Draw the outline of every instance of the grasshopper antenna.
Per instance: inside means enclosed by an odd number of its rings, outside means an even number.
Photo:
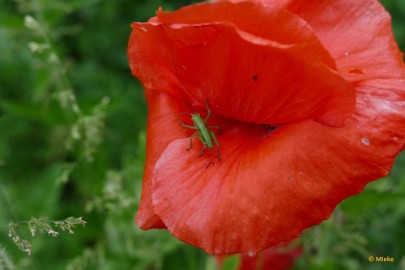
[[[187,89],[183,84],[179,78],[179,74],[178,71],[174,57],[175,53],[175,44],[172,44],[172,52],[171,59],[175,77],[182,91],[181,91],[183,98],[185,102],[189,108],[192,113],[193,111],[192,106],[191,106],[189,101],[188,103],[188,100],[185,94],[187,91]],[[184,66],[185,67],[183,64],[182,67]]]

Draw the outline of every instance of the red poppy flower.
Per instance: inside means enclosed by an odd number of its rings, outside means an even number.
[[[402,56],[393,38],[388,14],[376,0],[352,1],[328,0],[262,0],[258,1],[221,1],[191,5],[174,12],[157,11],[157,16],[144,23],[133,23],[128,52],[129,61],[132,72],[143,84],[149,111],[147,130],[147,156],[141,201],[136,222],[142,229],[167,228],[176,238],[215,254],[243,252],[251,254],[299,236],[302,230],[329,218],[336,205],[346,198],[362,191],[367,183],[388,174],[396,156],[405,146],[405,69]],[[220,159],[216,157],[218,148],[208,149],[201,155],[202,142],[195,136],[189,151],[190,136],[196,131],[181,125],[178,120],[194,125],[187,113],[197,112],[203,117],[207,116],[206,102],[212,113],[206,124],[222,128],[216,137],[220,145]]]
[[[240,255],[240,261],[237,270],[283,270],[292,269],[294,265],[294,261],[302,254],[302,248],[298,247],[292,248],[285,244],[281,244],[270,248],[259,253],[256,256]],[[216,257],[219,265],[221,267],[226,259],[227,255],[220,255]]]

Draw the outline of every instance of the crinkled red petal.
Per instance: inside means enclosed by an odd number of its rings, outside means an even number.
[[[390,16],[377,0],[351,1],[321,0],[291,0],[285,7],[291,12],[296,14],[307,22],[315,32],[322,43],[336,61],[339,70],[345,77],[351,81],[356,81],[368,79],[395,78],[404,78],[403,58],[398,48],[392,33]]]
[[[325,124],[338,126],[353,111],[354,105],[354,90],[352,86],[335,72],[319,61],[307,45],[297,44],[287,46],[253,36],[223,23],[205,25],[191,26],[185,25],[173,27],[163,26],[165,33],[172,42],[175,59],[175,72],[186,96],[191,104],[198,103],[203,104],[205,99],[216,105],[215,110],[217,114],[229,118],[249,123],[275,125],[307,119],[315,119]]]
[[[216,149],[210,150],[200,156],[201,142],[195,139],[191,150],[187,151],[189,141],[183,132],[193,132],[179,130],[177,140],[173,140],[164,151],[157,162],[152,177],[152,199],[155,212],[174,236],[190,244],[203,248],[206,252],[218,254],[239,252],[254,253],[283,241],[297,237],[304,229],[328,218],[337,204],[344,199],[361,191],[365,184],[388,173],[396,155],[403,147],[405,130],[403,126],[404,118],[401,112],[404,107],[404,81],[372,81],[357,85],[359,100],[355,114],[339,128],[333,128],[311,121],[307,121],[283,126],[270,132],[266,127],[218,120],[214,116],[210,124],[219,125],[225,129],[217,138],[221,145],[221,160],[216,160]],[[385,89],[381,89],[380,84],[385,85]]]
[[[172,53],[172,49],[168,45],[171,41],[167,39],[163,31],[160,27],[156,27],[150,24],[138,23],[132,23],[132,31],[128,45],[127,53],[132,74],[140,80],[145,88],[150,89],[156,89],[160,90],[165,89],[172,89],[173,93],[179,90],[178,81],[173,72],[173,63],[174,59]]]
[[[280,8],[285,6],[290,0],[251,0],[248,2],[253,2],[258,3],[264,6],[264,7],[271,8],[277,7]],[[220,2],[224,1],[226,2],[237,3],[244,2],[247,0],[213,0],[216,2]]]
[[[316,35],[307,23],[297,16],[274,5],[266,8],[252,1],[244,1],[236,4],[226,1],[225,2],[209,3],[202,3],[191,6],[187,6],[174,12],[165,12],[159,11],[155,22],[172,25],[185,24],[191,25],[220,22],[231,22],[239,29],[258,37],[286,45],[297,44],[307,44],[309,49],[324,63],[331,68],[336,68],[335,63],[318,39]]]
[[[195,24],[169,23],[177,13],[158,13],[157,22],[142,24],[133,24],[134,30],[131,37],[129,49],[130,64],[134,74],[140,78],[148,88],[159,89],[172,95],[183,96],[190,105],[203,104],[207,98],[211,104],[218,104],[215,109],[218,115],[245,122],[275,125],[307,119],[313,119],[328,125],[337,126],[352,112],[354,105],[354,89],[333,69],[334,63],[320,44],[312,30],[299,18],[287,12],[280,12],[278,16],[258,5],[245,5],[222,2],[215,5],[227,4],[226,9],[207,8],[207,12],[212,11],[212,17],[219,17],[232,6],[235,11],[227,14],[231,20],[238,11],[262,8],[262,20],[280,16],[282,20],[271,20],[273,28],[278,29],[273,37],[268,35],[263,27],[256,29],[255,35],[238,28],[236,24],[241,24],[250,20],[255,21],[254,13],[245,12],[249,16],[238,21],[234,24],[227,21]],[[193,13],[190,8],[179,11],[180,20],[187,21]],[[291,25],[299,29],[301,34],[295,34],[293,39],[284,33],[289,32]],[[209,7],[215,3],[208,3],[194,8],[200,13],[199,7]],[[174,86],[176,79],[181,91]]]
[[[152,194],[153,192],[151,184],[152,177],[156,162],[166,147],[174,140],[178,139],[178,133],[184,131],[176,121],[176,117],[180,118],[180,116],[177,112],[181,111],[185,112],[189,109],[183,105],[184,103],[170,98],[165,94],[159,91],[147,89],[145,93],[149,111],[148,118],[147,134],[146,159],[143,181],[141,199],[136,220],[137,224],[143,229],[158,228],[163,228],[165,227],[160,218],[154,213],[152,202]]]
[[[305,51],[307,44],[296,43],[288,44],[266,38],[259,30],[253,34],[239,27],[239,22],[209,22],[201,21],[190,25],[184,23],[196,11],[182,10],[181,23],[162,23],[157,20],[172,20],[163,13],[146,24],[134,24],[128,51],[132,72],[144,83],[149,108],[147,157],[142,198],[137,220],[143,228],[166,227],[179,239],[202,248],[207,252],[219,254],[238,252],[254,253],[297,236],[306,228],[327,219],[340,201],[361,191],[367,183],[388,173],[397,154],[405,147],[405,70],[403,61],[392,37],[388,16],[377,1],[367,0],[362,2],[323,0],[300,1],[291,0],[290,4],[278,1],[309,24],[303,31],[313,29],[320,41],[336,61],[337,72],[313,50]],[[203,113],[206,98],[213,112],[208,124],[221,126],[223,133],[216,135],[221,147],[221,160],[217,160],[217,147],[200,155],[202,144],[195,136],[192,149],[188,151],[189,137],[195,132],[184,127],[175,120],[180,119],[187,122],[187,116],[177,113],[197,111]],[[341,93],[356,94],[355,105],[353,96],[347,98]],[[299,70],[312,72],[299,77]],[[275,130],[272,124],[283,124]],[[267,4],[261,7],[272,10],[271,6]],[[325,104],[334,109],[325,110]]]

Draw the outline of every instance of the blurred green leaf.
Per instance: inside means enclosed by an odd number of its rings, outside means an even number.
[[[222,265],[221,270],[234,270],[238,269],[238,268],[240,261],[240,255],[236,254],[238,255],[233,255],[225,256],[225,258]]]
[[[6,113],[19,117],[26,120],[33,121],[48,125],[59,123],[61,119],[56,111],[54,111],[51,113],[46,113],[36,104],[25,102],[15,102],[3,100],[0,100],[0,108]]]
[[[370,190],[367,190],[358,195],[349,198],[343,201],[339,206],[342,211],[348,214],[359,214],[363,212],[381,207],[388,206],[393,206],[400,203],[405,203],[405,193],[382,192]]]

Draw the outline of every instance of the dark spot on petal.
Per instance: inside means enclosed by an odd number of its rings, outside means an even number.
[[[263,124],[262,123],[261,128],[264,128],[261,131],[261,136],[260,134],[261,139],[263,139],[269,136],[271,136],[271,134],[277,130],[280,126],[274,126]]]
[[[258,77],[257,73],[256,75],[252,76],[253,81],[256,82],[257,82],[258,78]]]
[[[263,126],[267,134],[272,132],[276,130],[279,126],[272,126],[264,124]]]
[[[349,68],[348,72],[351,73],[360,74],[364,74],[364,73],[361,69],[353,67],[352,67],[350,68]]]
[[[205,169],[208,169],[211,165],[214,166],[215,164],[215,162],[211,162],[207,163],[207,165],[205,167]]]

